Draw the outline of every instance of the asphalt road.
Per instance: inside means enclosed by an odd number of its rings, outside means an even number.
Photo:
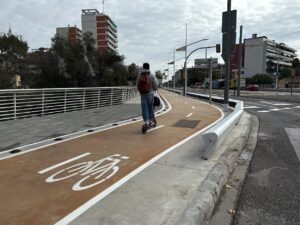
[[[257,145],[250,165],[248,174],[241,192],[233,225],[300,225],[300,127],[300,103],[289,101],[288,100],[282,101],[266,99],[259,99],[259,97],[252,98],[250,96],[243,98],[245,105],[245,110],[258,116],[260,123]],[[271,98],[276,99],[276,95]]]

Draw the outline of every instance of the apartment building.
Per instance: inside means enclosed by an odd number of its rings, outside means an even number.
[[[70,26],[66,27],[62,27],[56,28],[56,34],[61,37],[67,39],[65,40],[69,40],[71,43],[75,43],[77,40],[81,40],[82,38],[82,31],[78,28],[75,26]]]
[[[251,38],[244,40],[245,50],[244,66],[245,66],[245,77],[251,77],[257,74],[268,74],[273,75],[280,74],[281,70],[286,67],[291,67],[294,59],[297,55],[296,54],[296,50],[290,47],[283,43],[276,42],[267,38],[266,36],[257,37],[254,33]]]
[[[97,9],[84,9],[83,8],[81,17],[82,27],[82,33],[91,32],[93,37],[96,41],[95,45],[96,49],[101,52],[110,51],[117,52],[118,42],[117,37],[117,27],[115,23],[110,19],[110,17],[102,13],[99,13]]]

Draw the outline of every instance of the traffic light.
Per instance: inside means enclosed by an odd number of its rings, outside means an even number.
[[[221,45],[220,44],[216,44],[216,53],[220,53],[221,51]]]

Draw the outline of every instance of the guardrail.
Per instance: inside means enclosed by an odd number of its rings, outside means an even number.
[[[43,89],[20,89],[0,90],[0,121],[9,120],[14,120],[24,118],[54,114],[89,109],[91,109],[109,106],[122,104],[136,96],[137,92],[136,88],[132,87],[102,87],[98,88],[65,88]]]
[[[243,103],[243,101],[234,100],[230,99],[229,102],[229,106],[234,107],[234,110],[227,116],[215,125],[214,126],[210,128],[202,134],[202,140],[204,141],[204,145],[206,146],[205,150],[203,153],[202,158],[206,160],[207,160],[209,155],[214,149],[218,148],[225,138],[229,132],[238,121],[242,115],[244,110]],[[209,99],[209,96],[207,95],[200,94],[188,92],[187,95],[204,99]],[[215,102],[219,103],[223,103],[224,99],[220,97],[214,96],[212,96],[212,100]]]
[[[229,106],[234,108],[233,112],[232,112],[227,116],[219,122],[207,130],[202,134],[201,134],[199,142],[201,142],[200,145],[204,147],[204,151],[201,157],[206,160],[213,150],[219,147],[229,132],[238,121],[242,115],[244,110],[243,101],[234,100],[230,99],[229,102]],[[199,98],[205,100],[209,100],[209,95],[187,92],[187,95],[192,97]],[[212,96],[212,101],[220,104],[224,103],[224,98],[216,96]],[[182,94],[182,91],[171,89],[166,89],[173,92],[178,94]]]

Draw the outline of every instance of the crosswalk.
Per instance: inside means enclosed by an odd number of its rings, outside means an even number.
[[[300,104],[298,103],[286,103],[270,101],[271,102],[265,101],[258,101],[256,102],[246,102],[244,106],[244,109],[254,110],[259,113],[270,113],[274,112],[291,110],[296,109],[300,109]]]

